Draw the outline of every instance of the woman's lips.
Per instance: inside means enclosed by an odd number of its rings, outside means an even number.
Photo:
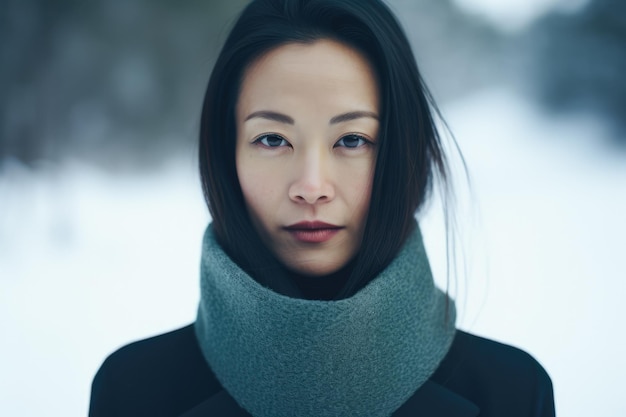
[[[320,243],[328,241],[338,233],[343,227],[330,224],[324,222],[316,221],[311,222],[307,221],[303,221],[283,228],[286,230],[297,240],[304,243]]]

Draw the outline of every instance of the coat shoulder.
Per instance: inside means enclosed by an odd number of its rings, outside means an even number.
[[[163,334],[129,344],[117,350],[107,357],[94,377],[92,388],[89,415],[93,417],[109,415],[124,416],[139,415],[166,416],[177,415],[203,401],[211,393],[218,392],[221,388],[205,361],[197,344],[192,324],[182,328]]]
[[[536,359],[521,349],[461,331],[458,331],[450,351],[432,378],[436,382],[474,402],[481,410],[481,416],[496,416],[500,415],[517,416],[539,416],[543,417],[554,416],[554,404],[552,382],[546,371]]]

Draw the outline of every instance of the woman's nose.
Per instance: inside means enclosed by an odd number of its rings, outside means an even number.
[[[310,152],[298,161],[294,161],[294,166],[295,174],[294,179],[289,188],[289,198],[293,201],[299,203],[315,204],[328,202],[334,199],[335,192],[330,164],[327,156],[323,155],[323,152]]]

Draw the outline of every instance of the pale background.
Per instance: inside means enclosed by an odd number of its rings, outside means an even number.
[[[11,1],[1,24],[14,41],[2,43],[3,88],[0,155],[0,416],[79,416],[87,413],[91,380],[105,356],[126,343],[193,322],[198,298],[198,271],[201,235],[209,219],[201,194],[196,165],[195,144],[201,95],[215,52],[236,6],[213,3],[215,14],[177,12],[179,24],[192,14],[195,23],[180,29],[162,26],[171,11],[162,3],[109,1],[100,11],[71,10],[70,2],[51,3]],[[573,61],[552,51],[544,39],[560,39],[558,28],[585,15],[593,2],[557,0],[493,0],[422,1],[392,0],[416,48],[417,58],[466,159],[470,176],[469,187],[456,160],[458,242],[457,270],[449,287],[458,299],[461,328],[525,349],[541,362],[553,379],[558,416],[626,416],[623,376],[626,372],[624,324],[626,284],[626,136],[619,113],[621,87],[610,74],[625,69],[617,54],[593,52],[595,61],[583,54]],[[440,205],[435,200],[421,220],[437,282],[446,287],[444,231]],[[97,27],[89,32],[80,23],[98,13],[126,28],[134,28],[133,19],[158,21],[146,34]],[[153,42],[164,48],[172,41],[180,55],[160,62],[141,52]],[[159,38],[162,31],[196,39],[180,52],[186,41]],[[158,72],[153,68],[169,68],[176,59],[181,69]],[[210,28],[193,29],[206,18]],[[44,45],[34,52],[28,45]],[[608,78],[594,78],[597,70]]]

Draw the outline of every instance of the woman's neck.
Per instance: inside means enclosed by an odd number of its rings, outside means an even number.
[[[339,270],[331,274],[320,276],[309,276],[296,273],[291,271],[287,271],[288,275],[302,292],[302,298],[312,300],[333,300],[346,283],[353,269],[354,261],[351,261]]]

